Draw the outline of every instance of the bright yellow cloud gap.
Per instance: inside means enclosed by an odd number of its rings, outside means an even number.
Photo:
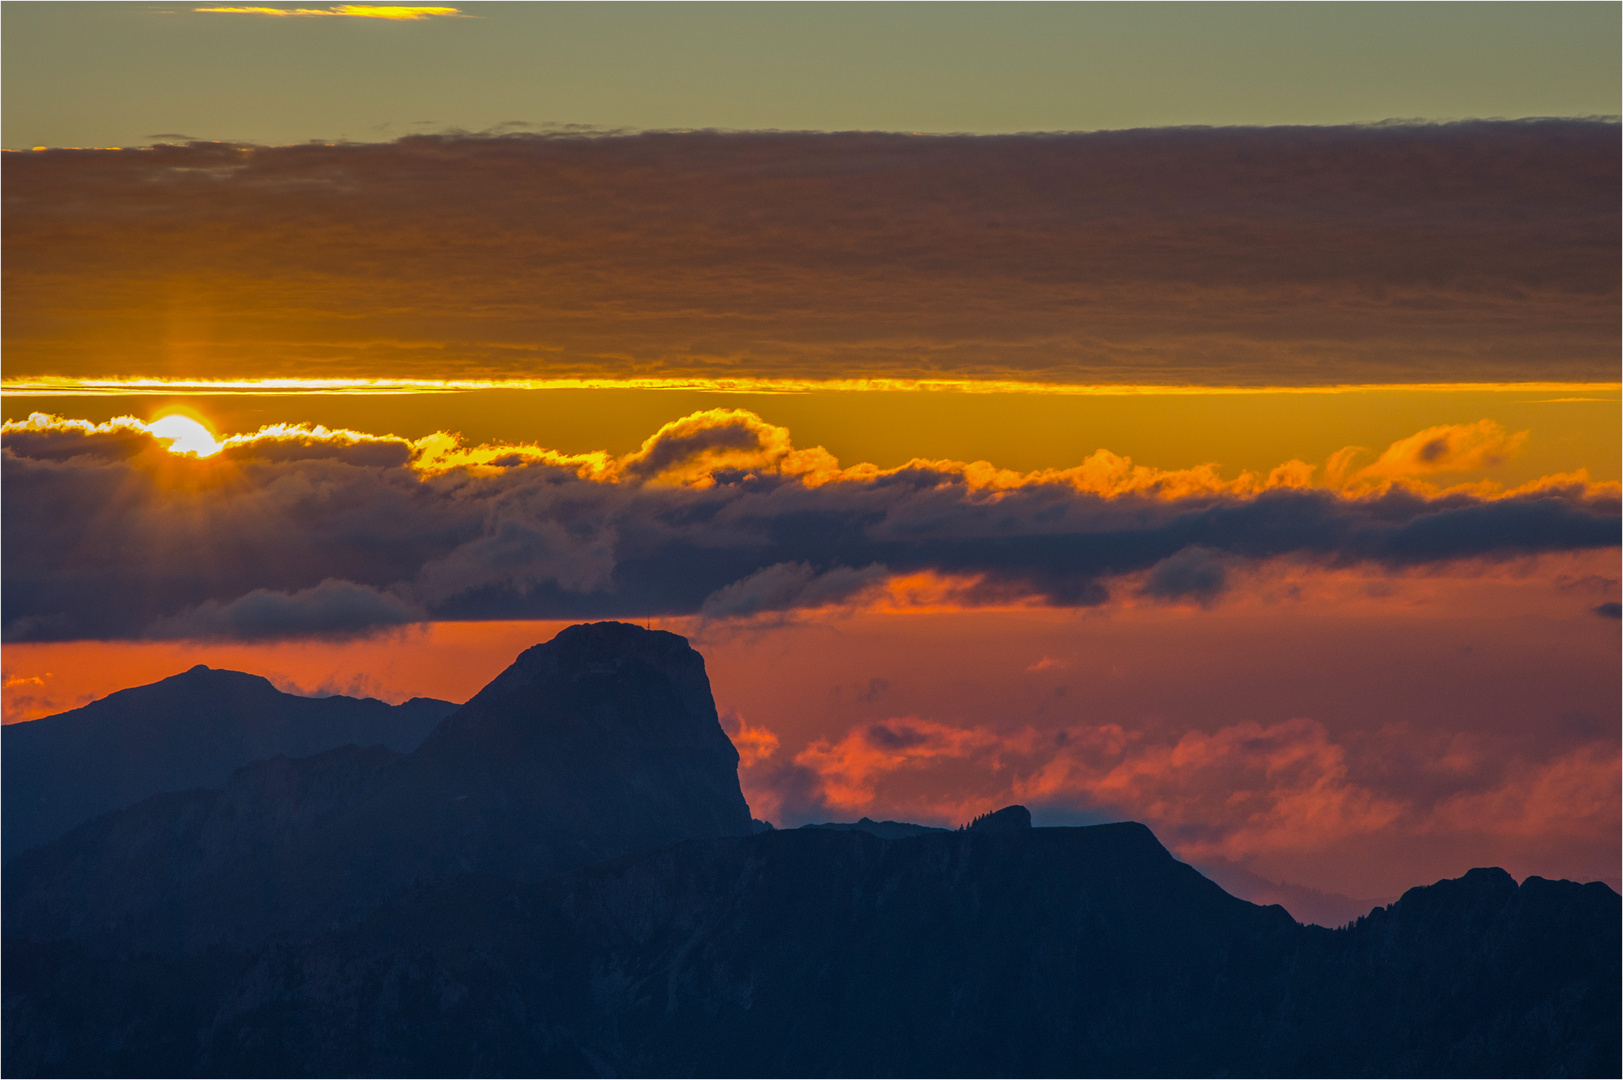
[[[194,8],[198,13],[264,15],[278,17],[346,17],[369,18],[402,21],[414,21],[434,17],[447,17],[462,16],[460,9],[454,7],[428,6],[351,5],[346,4],[322,8],[286,8],[263,6],[223,6]]]
[[[1356,384],[1313,386],[1228,386],[1137,384],[1081,384],[1010,380],[864,378],[827,380],[754,377],[724,377],[477,379],[445,379],[277,378],[235,379],[91,378],[43,376],[0,380],[0,394],[27,396],[162,395],[173,394],[423,394],[497,390],[643,389],[733,393],[894,392],[943,392],[973,394],[1026,394],[1076,396],[1196,396],[1352,394],[1382,392],[1484,392],[1509,391],[1570,394],[1617,393],[1623,386],[1618,382],[1573,383],[1567,382]],[[1574,396],[1564,400],[1590,400]]]

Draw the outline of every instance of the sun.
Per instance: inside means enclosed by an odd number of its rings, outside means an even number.
[[[175,413],[160,418],[147,425],[148,431],[155,436],[169,441],[168,451],[178,454],[191,454],[203,459],[218,453],[224,448],[204,424],[186,415]]]

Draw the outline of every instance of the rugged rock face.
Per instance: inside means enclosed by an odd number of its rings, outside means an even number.
[[[8,933],[44,938],[67,934],[160,951],[251,945],[270,933],[298,933],[357,919],[416,882],[472,871],[525,882],[682,840],[751,834],[751,817],[737,780],[737,754],[720,726],[700,655],[678,636],[617,622],[570,627],[551,642],[531,648],[406,757],[368,755],[354,749],[292,762],[259,764],[236,775],[222,792],[190,792],[162,797],[104,816],[7,864],[4,911]]]
[[[275,756],[304,757],[348,744],[384,746],[401,754],[415,749],[434,726],[458,707],[453,703],[419,697],[396,707],[377,700],[346,697],[309,698],[280,692],[264,677],[200,666],[153,684],[126,689],[70,712],[0,728],[0,830],[6,859],[108,811],[125,807],[157,794],[202,787],[220,788],[235,770],[254,761]]]

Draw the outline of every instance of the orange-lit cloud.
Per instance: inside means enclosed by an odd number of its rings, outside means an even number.
[[[1618,130],[1615,121],[1547,120],[1327,128],[1179,129],[988,137],[725,132],[413,137],[388,144],[262,147],[218,144],[14,153],[7,161],[4,318],[7,378],[406,379],[934,379],[1014,383],[1256,387],[1399,383],[1617,382]]]
[[[857,726],[836,741],[814,740],[793,761],[814,776],[816,797],[831,810],[852,815],[873,809],[883,783],[895,774],[967,761],[988,777],[1005,774],[992,798],[1044,806],[1069,803],[1149,822],[1161,835],[1172,837],[1187,857],[1242,859],[1255,853],[1318,848],[1333,841],[1386,828],[1408,809],[1403,803],[1350,782],[1343,748],[1331,742],[1322,724],[1295,719],[1267,726],[1248,721],[1212,732],[1192,731],[1166,743],[1114,724],[1041,732],[1031,727],[1005,734],[987,727],[958,727],[911,716]],[[958,808],[962,815],[984,806],[987,795],[976,792]],[[935,784],[928,791],[952,791],[955,785]],[[927,808],[936,817],[945,807],[930,804]]]
[[[399,21],[415,21],[436,17],[452,17],[461,15],[460,9],[454,7],[344,4],[320,8],[253,6],[218,6],[193,8],[196,12],[210,14],[240,14],[279,17],[346,17],[379,19]]]
[[[1020,798],[1040,803],[1077,800],[1093,806],[1135,811],[1177,837],[1187,856],[1238,859],[1264,851],[1322,848],[1329,843],[1389,826],[1407,809],[1403,804],[1349,781],[1344,749],[1332,742],[1321,724],[1296,718],[1267,726],[1248,721],[1212,732],[1190,731],[1171,743],[1148,744],[1116,726],[1075,733],[1042,767],[1013,785]]]
[[[1543,762],[1485,752],[1455,766],[1446,755],[1429,763],[1430,783],[1416,786],[1371,769],[1315,720],[1295,719],[1266,724],[1248,720],[1213,730],[1193,729],[1172,736],[1113,724],[1052,728],[950,725],[913,715],[856,725],[837,739],[815,738],[786,765],[756,759],[746,771],[746,787],[759,807],[795,817],[901,816],[951,824],[1012,801],[1024,803],[1045,816],[1085,813],[1095,820],[1129,819],[1145,822],[1184,859],[1242,865],[1310,858],[1327,852],[1471,835],[1601,844],[1618,835],[1620,762],[1615,742],[1584,744]],[[1365,754],[1395,752],[1422,740],[1405,733],[1362,740]]]
[[[834,810],[847,812],[874,804],[876,781],[898,770],[925,767],[944,759],[964,759],[996,754],[1006,742],[988,729],[960,728],[910,716],[865,725],[852,730],[836,742],[816,740],[795,756],[795,763],[810,770],[818,778],[820,799]]]
[[[1583,745],[1551,761],[1539,763],[1517,762],[1499,785],[1486,791],[1461,792],[1441,802],[1426,822],[1429,830],[1447,833],[1471,832],[1506,833],[1527,839],[1549,841],[1571,838],[1589,838],[1615,828],[1623,811],[1620,794],[1623,763],[1615,742]]]
[[[739,754],[741,767],[750,768],[772,757],[779,747],[779,739],[774,733],[764,727],[751,725],[737,710],[723,710],[720,715],[721,723]]]
[[[1360,447],[1347,447],[1333,455],[1324,468],[1329,482],[1352,486],[1365,486],[1396,479],[1422,478],[1442,473],[1472,472],[1496,467],[1520,451],[1530,433],[1526,431],[1511,433],[1489,418],[1471,424],[1437,425],[1393,443],[1373,462],[1351,472],[1352,464],[1366,451]]]

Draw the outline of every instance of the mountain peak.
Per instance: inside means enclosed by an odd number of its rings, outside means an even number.
[[[721,727],[702,658],[678,635],[613,621],[571,626],[549,641],[530,648],[433,732],[403,764],[401,774],[373,809],[380,828],[400,838],[399,851],[412,851],[410,874],[460,867],[525,879],[536,879],[603,859],[685,840],[751,835],[752,820],[737,778],[738,754]]]
[[[577,678],[615,675],[629,663],[642,663],[670,674],[679,674],[690,682],[695,672],[703,678],[703,657],[680,635],[615,621],[571,625],[549,640],[526,649],[486,690],[517,682],[531,682],[559,675]]]
[[[228,669],[216,669],[200,663],[174,675],[159,680],[155,683],[117,691],[108,698],[126,695],[145,695],[155,700],[167,693],[180,692],[184,694],[226,692],[269,697],[282,694],[265,676]]]
[[[976,817],[967,828],[971,831],[986,832],[1012,832],[1031,829],[1031,815],[1026,807],[1016,804]]]
[[[472,739],[490,748],[489,739],[507,743],[509,752],[519,750],[517,743],[542,738],[549,754],[605,745],[701,749],[726,759],[728,770],[736,770],[737,754],[720,726],[702,656],[680,635],[613,621],[570,626],[549,641],[529,648],[442,726],[430,743],[448,748]]]
[[[62,834],[78,823],[164,792],[223,785],[234,770],[253,761],[274,756],[303,757],[348,744],[385,745],[402,754],[415,748],[431,727],[454,708],[450,703],[425,701],[399,708],[371,699],[313,698],[283,693],[262,676],[199,664],[151,684],[123,689],[76,709],[4,728],[0,776],[5,857]]]

